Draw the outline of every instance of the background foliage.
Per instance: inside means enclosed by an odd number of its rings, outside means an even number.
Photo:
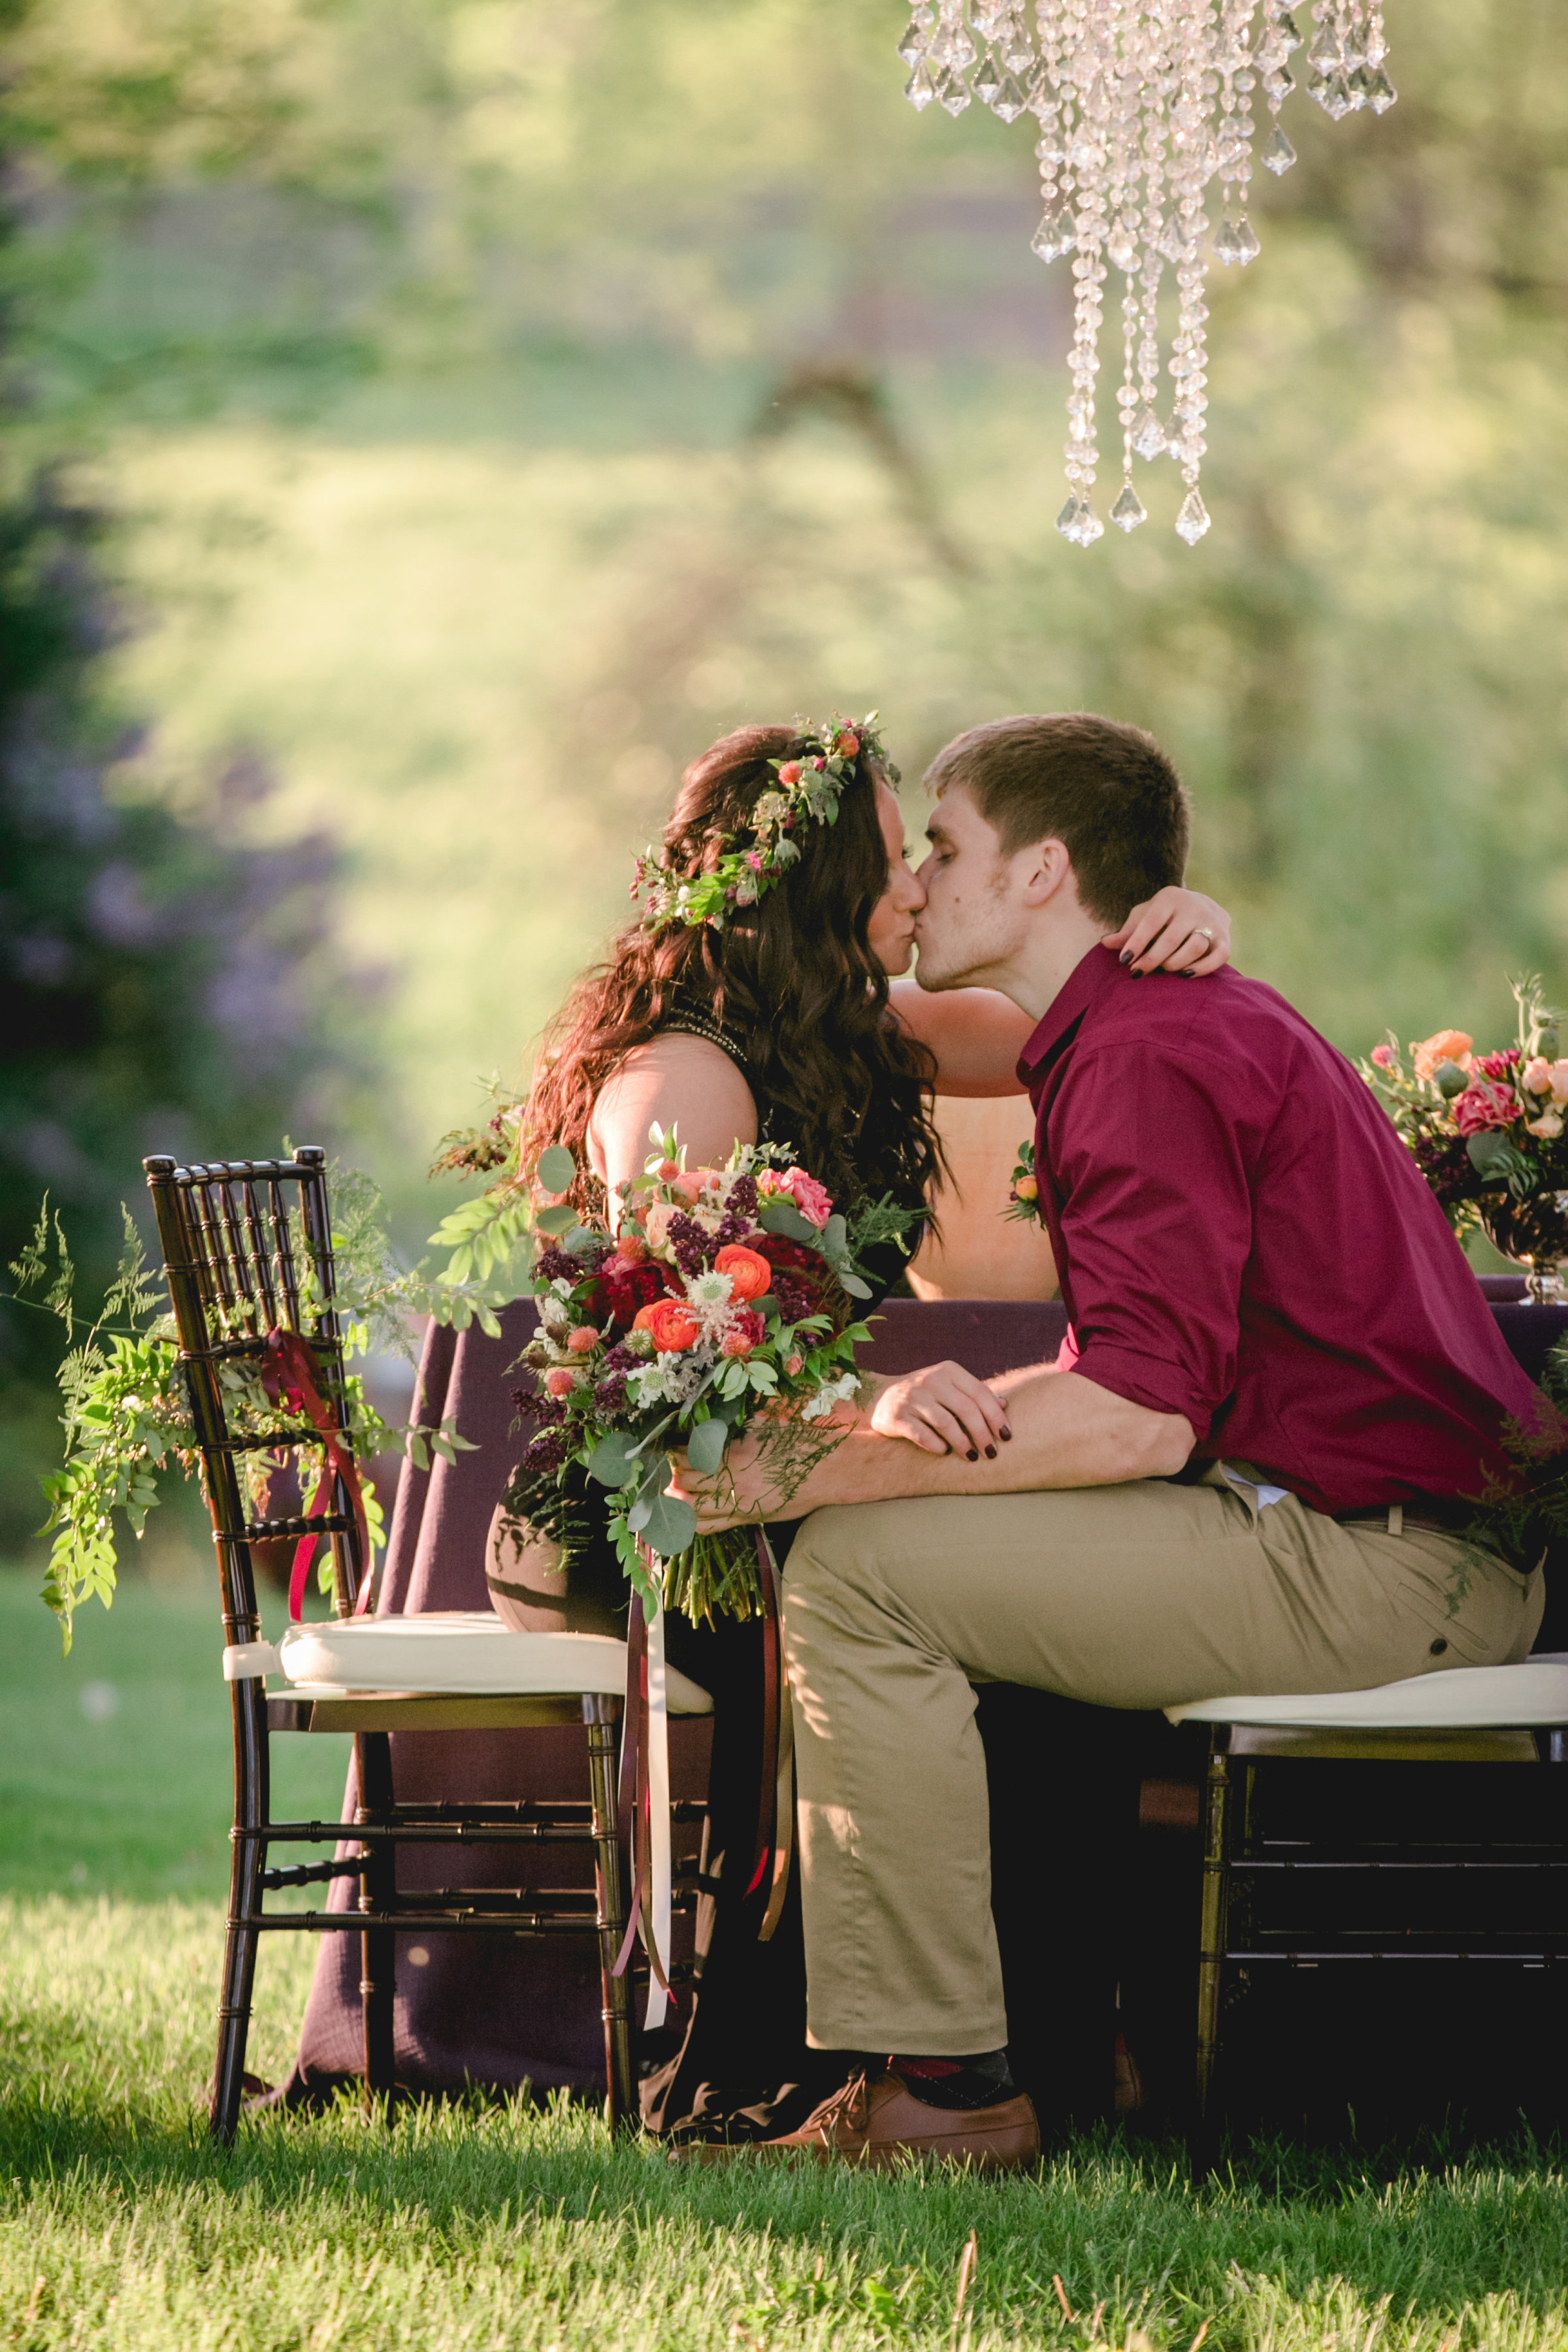
[[[58,670],[52,740],[75,742],[146,904],[186,908],[170,1027],[129,1018],[41,1042],[33,1095],[94,1109],[43,1112],[70,1137],[84,1200],[132,1190],[152,1111],[213,1148],[307,1107],[325,1143],[382,1176],[412,1238],[429,1229],[419,1178],[426,1141],[467,1113],[479,1073],[517,1070],[564,980],[623,905],[626,849],[647,838],[683,760],[740,718],[878,704],[908,772],[959,725],[1014,709],[1090,706],[1152,726],[1174,750],[1200,802],[1194,876],[1237,909],[1239,954],[1351,1050],[1448,1024],[1503,1034],[1508,970],[1540,969],[1562,996],[1568,908],[1562,646],[1568,632],[1568,21],[1551,0],[1391,0],[1396,109],[1334,126],[1292,100],[1300,166],[1257,203],[1264,255],[1244,276],[1215,272],[1208,538],[1191,552],[1173,538],[1174,471],[1139,472],[1151,525],[1084,553],[1057,539],[1066,280],[1035,262],[1029,121],[917,119],[900,98],[893,0],[37,0],[12,31],[5,126],[24,234],[10,246],[13,541],[69,549],[74,578],[113,577],[121,622],[96,621]],[[261,972],[276,1051],[266,1075],[236,1067],[218,971]],[[386,977],[369,1005],[325,1000],[321,941]],[[55,1175],[7,1146],[4,1219]],[[96,872],[58,819],[57,859],[89,908]],[[384,1075],[358,1095],[335,1075],[357,1056]],[[141,950],[100,938],[92,955],[128,971]]]

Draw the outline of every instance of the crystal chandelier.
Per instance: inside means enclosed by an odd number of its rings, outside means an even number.
[[[1206,404],[1205,294],[1210,258],[1244,267],[1260,249],[1247,211],[1259,92],[1271,118],[1258,160],[1278,176],[1297,160],[1278,115],[1296,79],[1286,63],[1304,39],[1288,0],[1037,0],[1031,33],[1027,0],[936,0],[917,6],[898,51],[910,70],[905,94],[919,111],[935,102],[955,117],[977,98],[1007,124],[1026,112],[1036,117],[1044,212],[1032,248],[1047,263],[1071,255],[1076,290],[1066,451],[1068,494],[1056,527],[1069,542],[1088,547],[1104,533],[1092,497],[1098,466],[1095,388],[1107,265],[1122,277],[1121,487],[1109,519],[1128,533],[1148,519],[1132,480],[1132,458],[1173,457],[1187,488],[1173,527],[1193,546],[1210,528],[1199,485]],[[1378,0],[1314,0],[1308,91],[1334,121],[1361,107],[1383,114],[1396,97],[1384,68],[1386,50]],[[1161,285],[1167,264],[1174,272],[1177,314],[1166,367],[1174,395],[1168,422],[1159,415]],[[1205,206],[1211,183],[1217,183],[1217,222]]]

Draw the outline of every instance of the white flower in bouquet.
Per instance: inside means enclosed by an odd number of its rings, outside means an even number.
[[[851,1370],[835,1380],[824,1382],[802,1408],[802,1418],[810,1421],[825,1418],[837,1403],[853,1399],[859,1392],[860,1377]]]

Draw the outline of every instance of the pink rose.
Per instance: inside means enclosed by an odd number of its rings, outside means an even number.
[[[1543,1056],[1536,1055],[1527,1062],[1521,1074],[1521,1082],[1524,1089],[1538,1096],[1548,1094],[1551,1089],[1551,1066]]]
[[[1561,1108],[1568,1106],[1568,1058],[1561,1058],[1550,1065],[1549,1080],[1553,1103]]]
[[[544,1384],[547,1391],[553,1397],[562,1398],[573,1393],[579,1385],[577,1373],[566,1366],[553,1366],[544,1374]]]
[[[860,737],[852,730],[844,730],[839,732],[835,744],[835,751],[842,756],[853,759],[858,755],[860,748]]]
[[[833,1204],[831,1197],[820,1182],[797,1166],[785,1171],[782,1180],[784,1187],[791,1193],[798,1209],[806,1221],[819,1229],[826,1226],[832,1213]]]
[[[1454,1100],[1453,1108],[1456,1123],[1461,1135],[1468,1137],[1485,1130],[1505,1129],[1514,1122],[1518,1108],[1511,1094],[1483,1079],[1474,1079],[1467,1089]]]
[[[781,785],[791,786],[798,782],[801,772],[800,762],[792,761],[783,763],[776,772]]]
[[[786,1375],[792,1378],[797,1376],[802,1371],[804,1360],[799,1354],[793,1354],[784,1361],[784,1370]]]
[[[1370,1057],[1374,1065],[1384,1069],[1392,1068],[1394,1065],[1395,1057],[1393,1048],[1385,1044],[1373,1047]]]

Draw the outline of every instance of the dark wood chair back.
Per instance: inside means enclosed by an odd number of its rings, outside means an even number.
[[[143,1163],[153,1202],[219,1559],[226,1641],[241,1644],[260,1637],[250,1543],[318,1535],[331,1539],[337,1613],[349,1614],[371,1563],[363,1558],[357,1521],[341,1476],[333,1476],[328,1510],[281,1517],[251,1518],[245,1507],[236,1456],[321,1444],[318,1430],[279,1404],[277,1420],[235,1433],[222,1374],[225,1364],[266,1362],[275,1334],[296,1333],[310,1349],[320,1395],[336,1429],[347,1433],[349,1418],[323,1153],[318,1147],[300,1147],[292,1160],[214,1162],[180,1166],[170,1157],[150,1157]]]

